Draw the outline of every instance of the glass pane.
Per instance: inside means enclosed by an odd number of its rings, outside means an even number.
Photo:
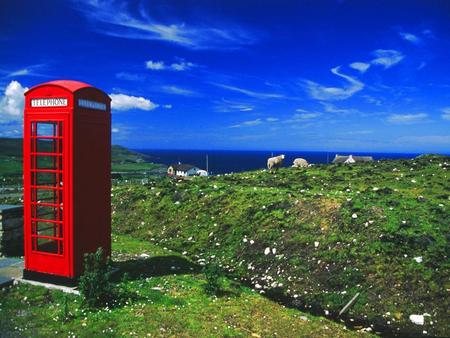
[[[37,123],[36,124],[37,128],[36,132],[36,136],[56,136],[56,127],[58,123],[56,122],[39,122]]]
[[[62,251],[58,252],[58,240],[43,238],[39,238],[38,236],[37,241],[37,247],[34,249],[36,250],[44,252],[53,253],[58,254],[56,253],[62,253]]]
[[[32,185],[36,185],[54,187],[62,187],[63,185],[62,178],[62,174],[49,173],[43,172],[35,172],[37,173],[32,173]]]
[[[39,206],[35,206],[33,215],[32,217],[46,220],[50,220],[61,221],[62,219],[63,212],[61,207],[42,206],[38,205]]]

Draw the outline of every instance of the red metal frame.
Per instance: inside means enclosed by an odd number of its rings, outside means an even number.
[[[25,95],[23,159],[24,171],[24,231],[25,271],[60,276],[74,279],[80,275],[82,271],[83,254],[93,252],[100,246],[110,254],[110,125],[110,98],[103,92],[84,83],[73,81],[54,81],[33,87]],[[65,106],[37,107],[31,105],[33,99],[51,99],[62,98],[67,100]],[[80,106],[80,99],[88,102],[101,103],[96,108]],[[40,135],[39,125],[51,126],[46,135]],[[43,183],[40,178],[52,179]],[[51,146],[45,149],[44,145]]]

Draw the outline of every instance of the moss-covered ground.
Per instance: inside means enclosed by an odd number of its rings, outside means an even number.
[[[449,336],[449,280],[449,177],[450,157],[425,156],[412,160],[393,160],[351,165],[319,165],[305,169],[284,168],[275,172],[259,171],[213,177],[198,177],[187,180],[158,179],[143,185],[124,185],[113,189],[113,226],[115,231],[158,244],[184,254],[199,264],[217,263],[227,272],[251,284],[257,292],[279,298],[291,305],[319,314],[366,326],[373,325],[387,334]],[[339,312],[357,292],[359,296],[344,314],[338,316]],[[424,325],[413,324],[410,315],[424,315]]]
[[[0,291],[0,337],[113,337],[120,336],[143,337],[147,336],[170,337],[353,337],[368,335],[348,330],[342,325],[321,317],[312,316],[293,309],[288,309],[275,302],[269,300],[248,288],[240,286],[226,277],[221,280],[223,291],[219,297],[207,295],[204,290],[205,278],[199,266],[193,263],[183,256],[145,241],[134,239],[128,236],[113,236],[113,258],[118,269],[116,285],[128,296],[118,305],[96,311],[89,311],[82,307],[80,296],[65,294],[59,291],[51,291],[42,287],[21,284]]]

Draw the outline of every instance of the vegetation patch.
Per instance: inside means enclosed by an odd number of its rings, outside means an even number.
[[[312,316],[293,309],[288,309],[259,295],[247,287],[239,287],[239,293],[229,293],[218,297],[204,292],[208,281],[199,267],[184,256],[145,241],[121,235],[113,235],[113,262],[119,269],[114,286],[130,296],[119,305],[90,309],[82,305],[82,297],[40,287],[23,284],[0,290],[0,325],[2,337],[65,337],[69,336],[86,337],[111,337],[124,336],[143,337],[147,336],[170,337],[261,337],[272,336],[289,337],[355,337],[368,335],[348,330],[342,325],[321,317]],[[222,276],[221,285],[229,290],[237,288],[230,285],[236,282]]]
[[[446,335],[449,322],[447,314],[449,281],[448,244],[449,194],[448,173],[450,158],[440,156],[423,156],[413,160],[391,160],[349,165],[319,165],[305,169],[284,168],[274,172],[258,171],[212,177],[197,177],[190,180],[162,179],[150,180],[148,184],[115,186],[113,190],[113,226],[115,231],[153,242],[182,253],[201,265],[216,263],[226,272],[249,282],[258,293],[282,295],[292,305],[334,318],[344,319],[349,323],[361,323],[379,328],[386,332],[408,335]],[[410,318],[415,315],[424,316],[424,325],[414,324]],[[358,292],[360,294],[342,315],[338,313]]]

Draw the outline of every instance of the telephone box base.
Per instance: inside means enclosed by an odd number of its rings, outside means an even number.
[[[79,280],[76,278],[71,278],[63,276],[55,275],[44,273],[24,269],[23,272],[23,279],[31,280],[40,282],[53,284],[67,286],[71,287],[79,285],[78,284]]]

